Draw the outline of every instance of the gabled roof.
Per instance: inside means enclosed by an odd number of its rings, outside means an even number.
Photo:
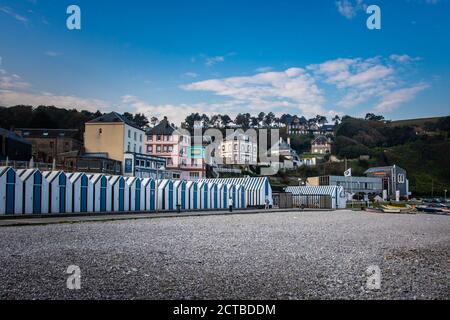
[[[322,145],[329,144],[329,142],[327,138],[323,136],[319,135],[321,136],[317,136],[312,142],[312,144]]]
[[[167,119],[168,118],[164,118],[159,124],[154,127],[147,130],[146,134],[149,135],[172,135],[175,130],[176,132],[176,129],[171,125]]]
[[[144,130],[138,126],[135,122],[123,116],[118,113],[113,111],[113,112],[106,114],[103,115],[88,122],[89,123],[123,123],[133,127],[140,130]]]

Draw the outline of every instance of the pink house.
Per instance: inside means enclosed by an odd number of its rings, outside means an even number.
[[[174,178],[177,178],[185,180],[193,180],[205,178],[205,167],[204,158],[201,156],[197,156],[193,151],[197,149],[191,147],[191,136],[187,131],[176,128],[170,124],[166,117],[153,128],[149,129],[146,134],[145,149],[145,153],[155,156],[162,157],[167,159],[167,170],[175,171]]]

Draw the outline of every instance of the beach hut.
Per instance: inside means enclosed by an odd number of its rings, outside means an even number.
[[[248,177],[246,178],[232,178],[206,179],[201,181],[216,183],[239,185],[243,185],[246,190],[246,198],[247,206],[254,207],[261,207],[265,205],[266,198],[271,205],[273,203],[272,194],[272,190],[269,181],[268,177]]]
[[[48,184],[48,213],[61,214],[66,213],[71,210],[71,185],[68,179],[66,174],[62,171],[48,171],[43,173],[43,175],[46,180]]]
[[[209,200],[208,185],[206,182],[200,181],[202,182],[197,182],[198,198],[199,202],[198,203],[198,209],[207,209],[208,207]]]
[[[23,214],[23,185],[16,172],[13,168],[9,167],[0,167],[0,215],[6,214],[8,215],[19,214]]]
[[[144,178],[143,180],[142,178],[141,195],[141,210],[146,211],[155,211],[155,201],[156,191],[155,193],[156,181],[151,178]]]
[[[210,202],[209,209],[219,209],[220,207],[219,208],[220,203],[219,190],[218,184],[214,183],[211,183],[210,186]]]
[[[44,214],[48,213],[48,184],[46,180],[40,171],[36,169],[26,169],[18,171],[20,180],[23,185],[23,195],[22,199],[24,204],[23,211],[24,214]]]
[[[313,205],[318,208],[337,209],[345,209],[347,201],[346,195],[343,186],[290,186],[285,188],[285,192],[291,193],[299,198],[301,203],[307,202],[306,205]]]
[[[186,210],[190,204],[188,203],[189,199],[187,193],[186,185],[186,181],[179,180],[181,181],[175,181],[173,184],[175,196],[175,200],[174,201],[176,206],[179,205],[181,210]]]
[[[112,176],[108,178],[108,182],[111,189],[111,210],[107,211],[118,212],[122,212],[127,211],[129,206],[128,193],[129,189],[126,185],[125,178],[121,176]]]
[[[200,209],[201,196],[198,183],[194,181],[188,181],[186,185],[188,197],[188,209],[191,210],[196,210]]]
[[[134,177],[130,177],[126,179],[126,184],[129,191],[128,194],[129,211],[141,211],[142,182],[141,178]]]
[[[93,212],[107,212],[111,211],[111,205],[110,207],[111,199],[111,187],[108,181],[108,177],[102,174],[96,174],[88,176],[91,182],[92,186],[93,193],[92,197],[93,203]]]
[[[228,185],[223,183],[219,183],[218,186],[219,204],[219,208],[223,209],[228,208]]]
[[[247,207],[246,202],[246,191],[244,186],[242,185],[236,185],[236,194],[237,202],[236,207],[238,208],[242,208],[242,209]]]
[[[78,173],[72,173],[68,175],[69,180],[71,184],[72,190],[72,212],[77,213],[82,213],[93,212],[93,189],[92,184],[88,176],[84,173]]]
[[[228,203],[228,208],[231,204],[233,207],[233,208],[237,208],[239,207],[237,194],[237,190],[236,185],[230,184],[227,185],[228,191],[228,198],[229,202]]]
[[[158,181],[158,209],[165,211],[172,211],[175,209],[175,205],[176,195],[174,191],[174,183],[172,180],[164,179]]]

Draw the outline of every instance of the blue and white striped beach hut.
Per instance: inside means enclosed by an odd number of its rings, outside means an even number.
[[[108,181],[108,177],[102,174],[96,174],[88,176],[92,184],[93,196],[92,194],[93,206],[93,212],[107,212],[111,211],[111,187]]]
[[[93,189],[92,184],[88,176],[84,173],[80,173],[71,173],[67,175],[71,184],[72,190],[72,212],[77,213],[82,213],[93,212]]]
[[[49,201],[48,196],[48,185],[47,181],[43,176],[42,172],[36,169],[24,169],[22,170],[17,170],[16,174],[17,173],[20,179],[23,184],[23,201],[24,205],[23,212],[25,214],[44,214],[48,213],[48,205]]]
[[[124,212],[128,210],[129,206],[128,195],[129,189],[123,176],[111,176],[107,179],[111,189],[111,212]]]
[[[175,208],[176,194],[174,190],[174,183],[172,180],[164,179],[158,181],[158,208],[159,210],[168,211],[173,211]]]
[[[173,184],[175,196],[175,200],[174,201],[176,206],[180,205],[181,210],[185,210],[188,208],[189,202],[188,203],[189,199],[187,192],[186,185],[186,181],[180,180],[179,181],[175,181]]]
[[[19,214],[23,214],[23,194],[22,196],[23,189],[23,185],[16,172],[13,168],[9,167],[0,167],[0,215],[6,214],[8,215]]]
[[[199,199],[199,209],[203,209],[205,210],[209,208],[210,199],[210,195],[208,183],[206,182],[197,182],[198,187]]]
[[[129,207],[129,211],[141,211],[141,203],[142,179],[140,178],[134,177],[130,177],[126,179],[126,183],[129,190],[128,197]]]
[[[236,207],[242,209],[247,207],[246,200],[246,191],[244,186],[242,185],[236,185],[236,196],[237,200]]]
[[[72,201],[71,192],[71,184],[66,174],[62,171],[48,171],[43,173],[44,178],[48,181],[48,197],[49,205],[48,203],[49,213],[60,214],[68,213],[71,209],[71,199]]]
[[[152,178],[144,178],[143,180],[142,178],[141,195],[141,210],[144,211],[155,211],[156,191],[155,193],[156,183]]]
[[[246,196],[247,206],[252,207],[257,207],[264,206],[267,198],[270,204],[273,204],[272,193],[272,189],[270,185],[268,177],[247,177],[245,178],[229,178],[209,179],[201,180],[203,181],[217,183],[223,183],[237,185],[242,185],[245,187],[247,195]]]
[[[209,209],[219,209],[220,207],[220,200],[219,187],[217,183],[208,183],[209,188],[210,192],[210,202],[208,210]]]
[[[201,194],[199,188],[198,183],[195,181],[188,181],[186,185],[188,197],[188,207],[186,207],[190,210],[196,210],[200,209]]]

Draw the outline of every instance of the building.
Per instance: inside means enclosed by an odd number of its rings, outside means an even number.
[[[328,138],[322,135],[318,135],[311,143],[311,153],[314,154],[330,154],[331,152],[331,143]]]
[[[167,159],[162,157],[158,157],[146,154],[141,154],[130,152],[126,152],[124,156],[124,161],[125,161],[123,174],[126,176],[130,176],[142,178],[151,178],[168,179],[172,179],[174,175],[178,178],[179,172],[166,171],[167,163]]]
[[[228,136],[219,144],[219,150],[221,159],[222,157],[223,164],[234,165],[257,165],[258,150],[256,138],[250,136],[239,132],[240,131],[235,131],[234,133]]]
[[[305,135],[309,133],[308,121],[307,121],[305,117],[301,117],[293,116],[286,119],[287,127],[287,133],[290,135]]]
[[[145,137],[145,131],[138,126],[134,122],[115,112],[103,115],[85,124],[85,130],[84,137],[86,153],[99,154],[105,154],[107,158],[121,162],[124,175],[132,176],[137,173],[140,177],[150,177],[157,163],[161,164],[165,164],[165,159],[158,159],[155,157],[149,157],[144,153]]]
[[[66,172],[100,173],[110,175],[122,175],[122,163],[123,162],[108,158],[108,153],[84,153],[74,151],[76,152],[71,152],[61,155],[61,162],[58,164],[57,168]]]
[[[311,177],[307,179],[307,185],[324,186],[342,186],[346,193],[363,193],[369,195],[381,195],[383,190],[382,179],[377,177],[359,177],[355,176],[351,177],[339,176],[322,176],[318,177]]]
[[[17,129],[14,131],[32,144],[32,156],[36,162],[51,163],[55,160],[59,163],[59,155],[67,152],[76,151],[83,151],[83,144],[80,139],[80,135],[79,130],[75,129]]]
[[[408,198],[411,194],[409,190],[409,180],[407,179],[407,175],[406,170],[398,166],[394,165],[393,166],[377,167],[372,168],[368,169],[365,173],[368,177],[374,177],[381,178],[382,180],[383,198],[397,199],[404,198]]]
[[[18,135],[14,132],[10,131],[0,128],[0,160],[23,161],[29,161],[32,156],[32,147],[31,143],[27,141]]]
[[[147,130],[146,135],[145,148],[145,152],[149,155],[161,157],[166,159],[167,169],[175,172],[174,178],[189,180],[194,180],[204,178],[206,174],[206,169],[203,148],[202,146],[192,146],[192,140],[189,133],[174,127],[168,120],[166,116],[157,126]]]

